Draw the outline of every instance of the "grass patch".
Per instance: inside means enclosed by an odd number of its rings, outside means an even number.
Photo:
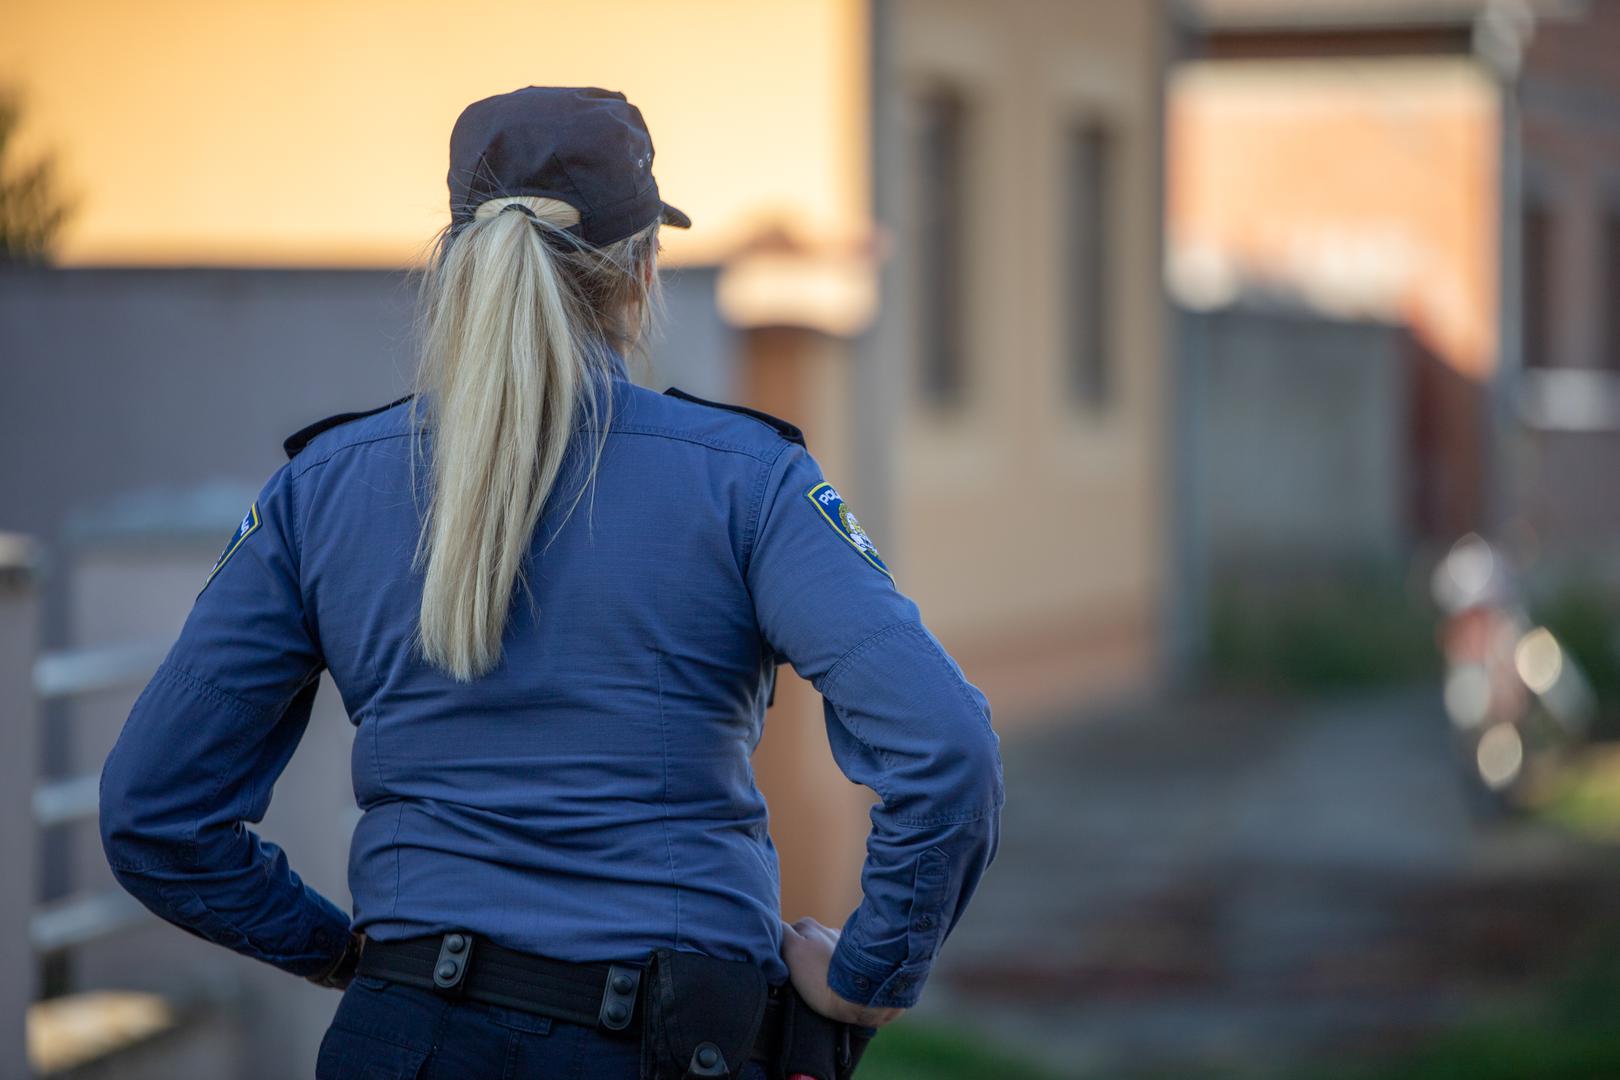
[[[1586,750],[1548,782],[1546,794],[1537,799],[1536,813],[1541,819],[1581,835],[1602,841],[1620,842],[1620,748],[1606,746]]]
[[[1515,1010],[1482,1017],[1457,1029],[1437,1036],[1415,1051],[1391,1060],[1348,1068],[1306,1069],[1293,1074],[1300,1080],[1578,1080],[1610,1080],[1620,1076],[1620,928],[1610,927],[1585,950],[1582,961],[1560,984]]]
[[[1413,597],[1404,578],[1392,571],[1374,569],[1284,586],[1274,582],[1226,583],[1213,596],[1209,648],[1210,671],[1217,681],[1244,688],[1307,694],[1333,693],[1406,683],[1434,677],[1441,666],[1435,638],[1436,616],[1431,607]]]
[[[1036,1080],[1057,1080],[1057,1075],[1017,1055],[1007,1047],[987,1043],[984,1039],[965,1035],[957,1031],[914,1020],[901,1020],[882,1029],[863,1056],[857,1074],[860,1080]]]

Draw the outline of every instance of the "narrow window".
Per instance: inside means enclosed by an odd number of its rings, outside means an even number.
[[[1110,222],[1114,211],[1113,166],[1115,142],[1107,127],[1088,121],[1068,129],[1064,156],[1063,265],[1064,294],[1061,300],[1068,383],[1074,399],[1093,409],[1106,405],[1113,389],[1109,276]]]
[[[1526,367],[1552,366],[1555,362],[1551,317],[1554,295],[1552,236],[1552,216],[1548,206],[1540,199],[1532,197],[1525,202],[1522,214],[1522,332],[1523,362]]]
[[[967,203],[966,106],[959,92],[941,88],[918,100],[915,158],[915,272],[917,281],[916,334],[921,396],[930,404],[941,407],[959,404],[964,395],[966,376],[966,263]]]
[[[1605,274],[1603,285],[1603,306],[1605,326],[1605,343],[1601,363],[1609,371],[1620,372],[1620,203],[1611,203],[1607,213],[1604,226],[1604,252]]]

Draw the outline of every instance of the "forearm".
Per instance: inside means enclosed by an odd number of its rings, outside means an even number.
[[[300,880],[278,846],[261,840],[245,824],[262,819],[271,791],[261,772],[268,761],[277,773],[307,723],[316,683],[307,682],[291,700],[277,706],[260,706],[230,695],[165,662],[142,693],[103,768],[100,795],[101,838],[108,862],[120,884],[158,916],[203,938],[299,975],[316,974],[328,968],[347,942],[349,920],[342,911]]]
[[[940,946],[957,922],[996,852],[1004,793],[998,740],[989,723],[987,703],[928,632],[915,623],[884,634],[829,679],[828,733],[834,752],[848,774],[878,791],[862,874],[863,901],[846,923],[828,975],[838,995],[857,1004],[908,1007],[916,1002]],[[928,676],[900,684],[888,673],[908,669]]]
[[[860,1005],[910,1007],[916,1003],[943,942],[958,921],[986,868],[994,858],[999,832],[999,805],[971,818],[927,827],[876,826],[869,842],[869,854],[862,871],[863,901],[845,924],[829,969],[829,986],[844,999]]]
[[[341,909],[301,880],[288,865],[284,854],[275,845],[262,842],[251,831],[241,830],[230,845],[211,845],[206,856],[138,870],[112,864],[118,882],[154,914],[204,939],[303,977],[327,971],[343,952],[349,935],[349,919]]]

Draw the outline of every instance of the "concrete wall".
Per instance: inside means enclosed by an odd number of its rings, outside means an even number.
[[[1253,571],[1294,566],[1305,569],[1401,558],[1411,541],[1408,373],[1401,329],[1372,322],[1336,322],[1317,317],[1236,309],[1184,317],[1178,382],[1184,473],[1195,534],[1213,567]]]
[[[1413,435],[1424,423],[1413,392],[1423,384],[1415,365],[1425,362],[1402,328],[1372,322],[1336,322],[1308,314],[1238,308],[1181,316],[1174,381],[1176,590],[1171,600],[1168,648],[1179,676],[1197,676],[1205,659],[1215,590],[1234,583],[1262,582],[1274,587],[1400,561],[1409,556],[1425,516],[1423,498],[1441,499],[1445,485],[1439,483],[1476,458],[1434,447]]]
[[[405,392],[411,373],[412,283],[401,273],[362,270],[144,269],[46,270],[0,266],[0,456],[13,465],[0,472],[0,527],[31,533],[53,548],[68,536],[70,522],[89,518],[85,531],[93,535],[110,505],[137,492],[175,493],[211,487],[255,491],[283,460],[282,437],[321,416],[385,403]],[[735,345],[713,306],[713,268],[693,267],[665,271],[669,310],[662,339],[654,341],[648,384],[678,383],[701,395],[723,395],[733,381]],[[47,641],[67,641],[63,586],[53,578],[46,591]],[[215,530],[221,544],[241,512],[226,502]]]

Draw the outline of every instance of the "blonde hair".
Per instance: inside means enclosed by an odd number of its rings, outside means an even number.
[[[416,643],[424,660],[461,682],[491,671],[502,659],[502,640],[517,587],[527,588],[526,561],[538,520],[556,484],[573,435],[594,437],[588,469],[566,513],[571,514],[596,472],[612,411],[609,395],[598,392],[611,378],[604,342],[624,354],[649,330],[663,301],[656,263],[658,221],[629,237],[595,248],[565,230],[580,220],[577,209],[557,199],[521,196],[489,200],[477,207],[472,220],[441,232],[422,279],[418,301],[420,353],[413,410],[412,478],[427,435],[432,441],[428,501],[412,568],[425,574]]]

